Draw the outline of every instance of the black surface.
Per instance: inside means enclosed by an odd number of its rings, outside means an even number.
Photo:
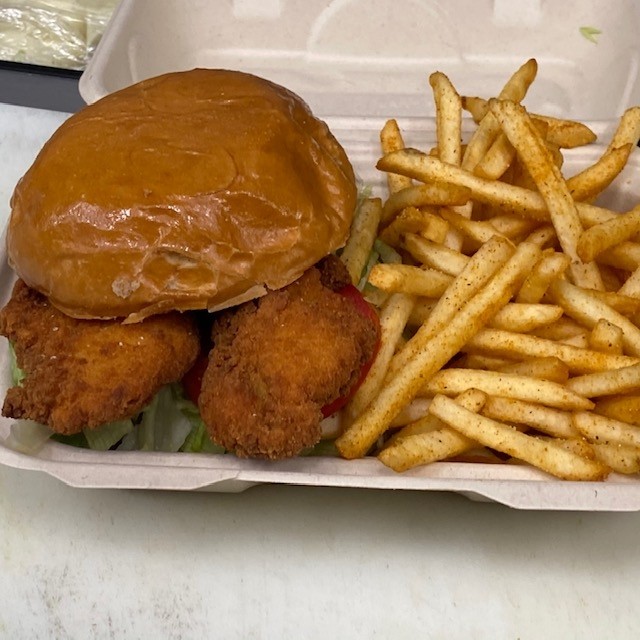
[[[0,102],[12,104],[66,112],[75,112],[85,104],[78,91],[78,81],[81,75],[81,71],[70,70],[4,61],[0,61]]]

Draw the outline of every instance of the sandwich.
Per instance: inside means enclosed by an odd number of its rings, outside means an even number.
[[[67,438],[83,433],[88,441],[111,424],[109,447],[127,446],[140,437],[141,425],[162,421],[171,411],[158,411],[157,398],[169,389],[178,406],[187,406],[196,423],[181,429],[179,449],[198,427],[211,443],[242,456],[276,459],[297,455],[320,441],[322,419],[339,409],[361,381],[374,356],[378,339],[377,315],[355,289],[335,253],[346,243],[356,206],[357,191],[354,173],[345,152],[326,126],[297,95],[272,82],[238,71],[200,69],[157,76],[111,94],[70,117],[45,145],[14,191],[7,234],[7,257],[18,278],[10,300],[0,313],[0,331],[10,342],[20,374],[6,396],[2,411],[6,417],[32,420]]]

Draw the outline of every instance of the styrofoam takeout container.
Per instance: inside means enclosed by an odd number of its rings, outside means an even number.
[[[460,91],[468,95],[495,96],[508,76],[528,57],[538,58],[539,76],[525,102],[531,110],[590,121],[604,143],[567,152],[564,173],[569,176],[597,160],[618,117],[627,106],[640,103],[639,58],[640,6],[634,0],[600,1],[491,0],[438,2],[423,0],[204,0],[123,0],[79,85],[87,103],[139,80],[165,72],[200,67],[227,67],[252,72],[280,83],[300,94],[342,142],[359,176],[382,194],[383,178],[373,167],[379,155],[378,131],[387,117],[398,117],[408,144],[427,149],[434,143],[433,102],[426,78],[435,69],[446,72]],[[298,458],[277,463],[238,459],[230,455],[207,455],[88,451],[50,442],[35,456],[16,452],[0,444],[0,463],[20,468],[43,471],[73,486],[100,488],[115,487],[238,492],[259,483],[450,491],[523,509],[640,510],[640,478],[613,475],[603,483],[562,482],[527,466],[441,462],[398,475],[374,459],[348,461],[331,458]],[[640,154],[636,154],[610,191],[606,204],[623,211],[640,199]],[[2,303],[8,298],[13,277],[1,253]],[[0,395],[10,383],[8,356],[4,348],[0,357]],[[595,27],[602,32],[596,45],[580,34],[580,27]],[[1,419],[0,442],[9,434],[11,420]]]

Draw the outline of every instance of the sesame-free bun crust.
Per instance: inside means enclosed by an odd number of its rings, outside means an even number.
[[[233,71],[200,69],[155,77],[112,94],[70,117],[46,144],[14,191],[7,240],[9,261],[19,276],[65,313],[80,318],[122,317],[131,322],[165,310],[220,309],[289,284],[325,255],[345,244],[356,203],[356,187],[352,168],[344,152],[323,122],[315,118],[302,100],[284,88],[251,75]]]

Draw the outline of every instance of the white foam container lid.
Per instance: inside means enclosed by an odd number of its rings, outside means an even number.
[[[632,0],[603,1],[493,0],[431,2],[421,0],[220,0],[122,0],[80,84],[81,95],[90,103],[129,84],[161,73],[198,67],[221,67],[249,71],[285,85],[302,96],[342,142],[358,174],[381,193],[384,179],[373,169],[379,154],[378,132],[386,117],[398,117],[410,145],[426,148],[434,141],[433,102],[428,85],[428,74],[438,69],[448,74],[461,93],[486,97],[497,93],[508,76],[529,57],[538,58],[539,76],[525,102],[531,110],[589,121],[606,146],[607,135],[624,109],[640,102],[639,61],[640,5]],[[374,459],[348,461],[332,458],[300,458],[278,462],[240,460],[231,455],[171,454],[140,452],[95,452],[50,442],[36,455],[21,454],[2,445],[12,421],[0,419],[0,464],[42,471],[73,486],[100,488],[139,488],[238,492],[264,482],[323,486],[454,491],[478,500],[496,501],[516,508],[536,509],[640,511],[640,478],[615,475],[600,483],[562,482],[527,466],[440,462],[397,475]],[[621,211],[640,200],[640,154],[635,154],[609,193],[607,204]],[[596,160],[604,150],[601,143],[566,153],[565,174],[570,176]],[[9,297],[13,275],[0,253],[2,303]],[[0,395],[10,384],[8,356],[4,348],[0,357]],[[600,29],[597,45],[580,34],[581,26]]]

